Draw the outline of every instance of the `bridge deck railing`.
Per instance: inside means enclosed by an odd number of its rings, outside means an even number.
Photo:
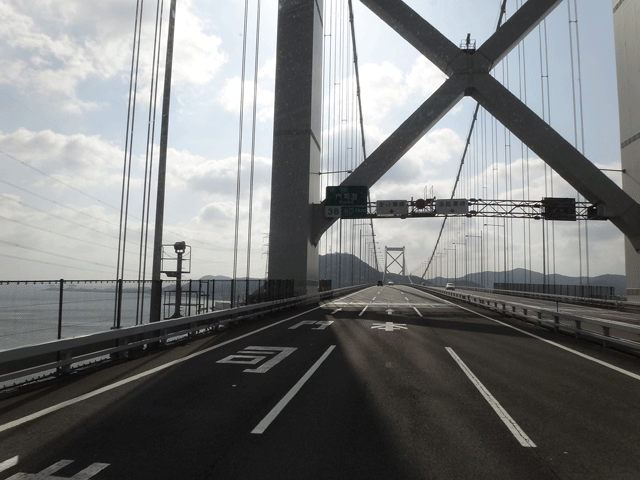
[[[419,287],[430,292],[455,298],[477,306],[501,313],[540,326],[544,326],[557,331],[568,331],[573,333],[577,339],[584,337],[594,339],[606,347],[616,347],[636,353],[640,352],[640,325],[610,320],[581,316],[523,304],[518,302],[478,295],[473,293],[454,291],[431,287]]]
[[[132,350],[148,348],[152,344],[165,343],[173,339],[184,338],[199,332],[211,331],[251,318],[276,312],[283,309],[306,305],[364,288],[366,284],[323,292],[313,295],[300,296],[185,317],[123,328],[81,336],[3,350],[0,350],[0,384],[17,379],[23,379],[42,372],[63,374],[68,373],[73,365],[81,365],[100,358],[126,358]]]

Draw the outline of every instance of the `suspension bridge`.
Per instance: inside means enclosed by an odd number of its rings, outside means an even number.
[[[173,109],[185,95],[171,83],[181,76],[181,2],[157,2],[153,13],[137,2],[132,47],[118,222],[111,222],[110,241],[95,238],[94,249],[108,248],[116,262],[106,324],[86,324],[89,308],[70,299],[83,292],[106,295],[87,280],[50,282],[22,279],[57,310],[57,337],[0,349],[0,478],[8,478],[458,478],[634,478],[640,474],[640,424],[633,400],[640,392],[640,267],[640,211],[634,97],[637,87],[629,34],[638,25],[635,0],[616,1],[604,22],[613,18],[620,108],[620,138],[587,139],[589,119],[584,100],[584,49],[577,0],[500,1],[487,16],[496,22],[458,38],[448,38],[428,16],[428,7],[398,0],[278,0],[269,196],[260,191],[260,63],[265,13],[260,1],[245,1],[242,28],[236,153],[220,165],[172,149]],[[385,47],[358,43],[358,29],[386,31],[417,56],[412,72],[421,88],[407,114],[368,103],[365,85],[391,89],[398,103],[403,94],[389,63],[377,71],[361,61],[362,53]],[[211,188],[232,192],[207,204],[188,227],[174,220],[172,202],[183,202],[180,181],[197,190],[198,179]],[[592,269],[604,259],[626,268],[626,296],[597,292]],[[1,152],[7,160],[96,202],[105,202],[39,168],[7,140]],[[14,250],[58,256],[48,261],[5,255],[10,263],[31,261],[56,268],[75,258],[15,240],[1,242]],[[230,277],[184,280],[185,276],[202,270],[207,249],[216,252]],[[438,160],[417,161],[421,154],[435,155],[448,144],[452,178],[432,180]],[[19,301],[19,282],[0,282],[8,293],[0,308],[27,302],[34,322],[41,300]],[[19,209],[30,208],[23,197],[37,193],[3,179],[13,193],[2,198]],[[607,161],[588,142],[612,144],[621,151],[622,167]],[[57,202],[42,192],[39,198],[94,222],[94,213]],[[210,218],[218,236],[196,235],[194,224]],[[62,236],[15,216],[2,217],[6,222]],[[261,232],[265,253],[258,268],[252,238]],[[366,116],[391,115],[387,134]],[[79,268],[106,268],[94,251]],[[558,280],[570,272],[579,279],[572,292]],[[459,135],[442,122],[459,123],[461,113],[469,114]],[[399,267],[403,285],[389,281],[392,266]],[[558,49],[565,51],[560,72],[554,71]],[[269,226],[257,215],[270,203]],[[214,289],[229,281],[223,303]],[[148,115],[141,115],[143,93],[148,98]],[[617,238],[605,252],[603,238]],[[407,274],[405,254],[415,263]],[[264,281],[251,279],[264,267]],[[69,220],[58,211],[57,224]]]

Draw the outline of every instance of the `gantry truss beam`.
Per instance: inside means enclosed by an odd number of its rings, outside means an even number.
[[[370,9],[449,77],[432,96],[428,99],[405,121],[342,182],[343,186],[361,185],[371,187],[450,110],[465,96],[471,96],[484,108],[514,134],[593,205],[626,235],[636,250],[640,252],[640,205],[603,173],[598,168],[492,76],[490,72],[509,52],[559,4],[562,0],[527,0],[478,50],[460,49],[445,37],[401,0],[360,0]],[[337,219],[324,217],[324,204],[314,205],[311,242],[316,245],[323,234]]]
[[[467,199],[469,209],[468,213],[436,213],[436,199],[428,202],[423,208],[419,208],[420,203],[412,200],[407,202],[409,209],[408,214],[390,215],[378,215],[375,202],[369,202],[367,218],[377,219],[406,218],[453,217],[497,217],[542,220],[540,219],[565,221],[578,220],[609,220],[597,206],[589,202],[572,202],[571,207],[575,206],[575,210],[571,209],[571,213],[563,216],[554,215],[542,201],[518,200],[491,200]]]

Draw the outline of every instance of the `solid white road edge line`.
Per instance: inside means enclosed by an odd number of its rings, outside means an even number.
[[[191,359],[226,345],[258,333],[262,331],[321,308],[321,305],[309,310],[266,326],[254,331],[226,341],[203,350],[146,371],[93,391],[39,411],[16,420],[12,421],[0,426],[0,432],[5,431],[59,410],[66,407],[80,402],[121,386],[153,374],[175,365]]]
[[[572,349],[530,333],[508,324],[473,311],[459,305],[454,304],[451,302],[446,302],[476,315],[517,331],[523,334],[539,340],[546,343],[581,357],[623,374],[640,381],[640,375],[633,373],[611,364],[587,355]]]
[[[262,434],[275,419],[313,374],[320,366],[337,345],[331,345],[325,352],[304,375],[278,403],[263,419],[251,432],[253,434]]]
[[[526,434],[513,419],[465,364],[450,347],[444,347],[458,364],[462,370],[480,392],[514,436],[523,447],[531,447],[535,448],[536,446]]]

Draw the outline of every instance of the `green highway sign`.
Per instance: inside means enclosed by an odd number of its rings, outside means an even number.
[[[326,186],[326,200],[325,205],[328,206],[355,207],[363,207],[366,215],[366,209],[368,198],[368,187],[364,186]],[[342,218],[362,218],[360,217],[345,217],[343,214]]]

